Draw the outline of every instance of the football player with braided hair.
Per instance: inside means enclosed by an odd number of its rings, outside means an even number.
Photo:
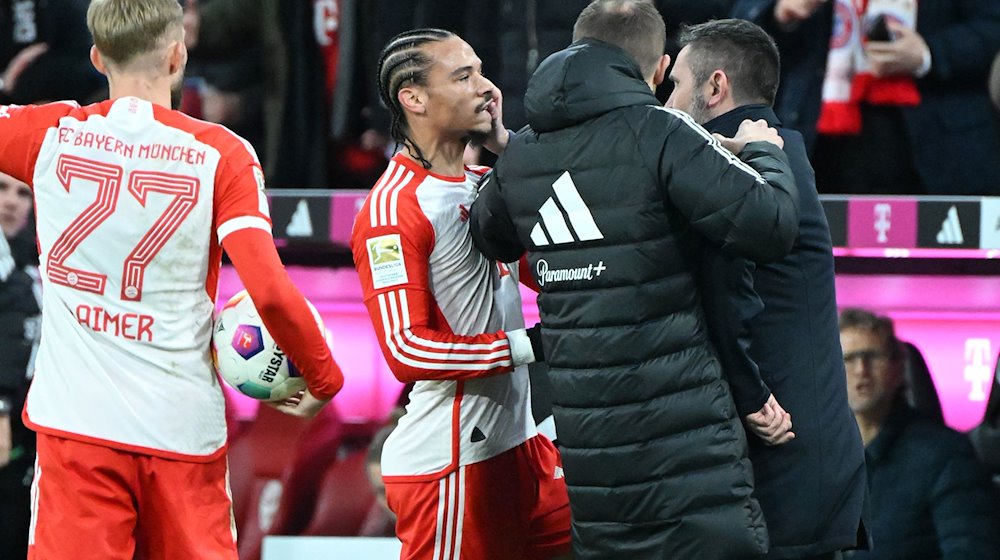
[[[519,288],[519,264],[490,261],[472,245],[467,216],[485,168],[464,166],[463,155],[468,143],[481,144],[495,153],[502,150],[510,136],[502,124],[502,97],[498,89],[483,75],[482,64],[472,48],[457,35],[440,29],[417,29],[397,35],[383,48],[378,67],[379,93],[392,115],[391,133],[400,148],[372,190],[355,221],[351,244],[368,311],[389,367],[401,382],[415,382],[405,414],[386,442],[380,462],[389,506],[398,517],[397,528],[404,559],[550,559],[568,554],[570,515],[559,455],[553,444],[536,430],[531,413],[527,364],[543,358],[537,326],[525,330]]]

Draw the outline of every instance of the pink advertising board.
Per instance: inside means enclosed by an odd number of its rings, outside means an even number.
[[[913,343],[922,353],[927,363],[941,402],[946,423],[956,429],[966,432],[981,421],[1000,348],[1000,282],[990,276],[905,276],[901,275],[871,276],[842,275],[837,277],[838,302],[841,307],[850,306],[863,307],[893,318],[899,338]]]
[[[865,197],[848,200],[848,246],[853,248],[864,247],[915,247],[917,239],[917,200],[898,197],[877,198]]]
[[[361,290],[357,275],[353,268],[337,268],[287,267],[292,280],[308,299],[316,306],[332,336],[332,353],[345,374],[345,386],[334,401],[342,417],[349,421],[383,420],[393,407],[402,388],[385,363],[366,309],[361,298]],[[221,272],[219,294],[217,302],[220,307],[234,294],[244,288],[232,266],[224,266]],[[237,404],[239,416],[253,417],[258,403],[231,391]],[[523,288],[526,320],[531,324],[539,320],[533,292]]]
[[[361,208],[368,193],[367,191],[344,191],[333,193],[330,198],[330,239],[335,243],[348,246],[355,216]]]
[[[837,278],[838,302],[840,306],[861,306],[890,316],[895,320],[900,338],[914,343],[922,352],[928,364],[942,403],[946,422],[958,430],[968,430],[981,420],[1000,344],[1000,282],[988,276],[914,276],[892,275],[878,276],[842,275]],[[344,419],[356,421],[381,420],[387,415],[396,401],[402,386],[394,377],[385,363],[361,297],[361,290],[355,270],[349,268],[288,267],[293,281],[318,309],[332,335],[334,356],[345,372],[346,383],[342,392],[334,401]],[[243,287],[234,270],[227,266],[221,272],[219,305]],[[539,319],[534,293],[524,288],[522,292],[527,323],[532,324]],[[244,414],[252,415],[257,403],[246,400],[240,406]]]

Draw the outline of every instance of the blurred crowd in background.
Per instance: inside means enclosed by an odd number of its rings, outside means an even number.
[[[475,48],[487,74],[504,93],[504,123],[515,131],[526,124],[521,99],[529,78],[542,59],[570,43],[573,22],[588,0],[543,1],[539,0],[412,0],[186,0],[185,21],[190,55],[182,109],[196,117],[224,124],[251,141],[262,161],[270,188],[368,189],[374,182],[395,146],[389,141],[387,112],[378,102],[375,69],[380,48],[395,34],[414,27],[439,27],[457,32]],[[860,52],[857,36],[875,38],[870,22],[840,23],[833,16],[838,0],[656,0],[668,27],[668,54],[677,55],[674,40],[681,26],[729,16],[753,20],[774,35],[782,52],[782,82],[775,109],[786,126],[802,131],[812,152],[819,190],[825,193],[932,194],[1000,195],[1000,137],[996,104],[1000,104],[1000,2],[984,0],[921,3],[914,21],[891,24],[891,37],[878,52]],[[84,103],[104,98],[107,86],[88,61],[91,41],[84,20],[88,0],[2,0],[0,12],[0,101],[23,104],[67,98]],[[830,90],[865,77],[873,77],[860,92],[857,87],[841,107],[831,102]],[[668,81],[657,93],[665,101],[671,88]],[[867,70],[856,64],[862,57],[869,62]]]

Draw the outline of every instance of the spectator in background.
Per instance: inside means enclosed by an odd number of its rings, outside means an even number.
[[[86,27],[85,16],[89,0],[0,0],[0,93],[0,103],[13,103],[24,104],[65,99],[86,102],[98,97],[105,87],[102,77],[90,65],[88,57],[91,41]]]
[[[319,0],[284,2],[277,0],[214,0],[203,5],[196,0],[187,0],[185,12],[186,42],[195,57],[224,54],[233,55],[249,45],[260,44],[264,82],[261,95],[264,125],[263,165],[269,186],[273,188],[325,188],[349,186],[338,182],[340,173],[333,164],[332,143],[347,137],[355,105],[352,101],[358,22],[359,0]]]
[[[754,265],[707,245],[702,253],[700,282],[709,330],[742,415],[759,410],[771,390],[794,420],[795,439],[783,445],[771,446],[759,438],[750,438],[750,459],[754,466],[755,493],[764,512],[771,543],[770,559],[832,559],[838,550],[864,545],[861,517],[866,491],[863,445],[846,399],[845,376],[838,339],[834,265],[829,227],[815,187],[812,171],[800,133],[783,128],[771,108],[778,85],[779,55],[775,43],[759,26],[745,20],[727,19],[684,28],[679,39],[682,48],[669,75],[676,87],[666,105],[686,112],[709,131],[731,137],[744,119],[762,119],[778,130],[791,163],[799,193],[799,227],[792,253],[776,263]],[[747,379],[762,379],[765,386],[748,385]]]
[[[249,34],[237,48],[217,51],[207,49],[191,53],[185,76],[185,89],[180,110],[194,117],[225,125],[255,146],[264,147],[263,99],[265,75],[263,67],[262,36]],[[189,8],[185,16],[190,25],[198,15],[198,8],[203,9],[215,0],[199,0],[198,4]]]
[[[366,458],[366,473],[375,498],[375,502],[359,532],[359,536],[374,537],[396,537],[395,524],[397,518],[387,504],[385,484],[382,479],[381,457],[385,442],[395,427],[396,418],[377,432],[374,436],[369,446]]]
[[[489,27],[478,32],[493,39],[492,51],[496,56],[492,61],[485,55],[488,75],[495,79],[497,86],[505,93],[504,114],[505,124],[516,131],[527,124],[523,102],[523,98],[530,77],[540,62],[553,53],[567,47],[572,41],[572,27],[577,16],[591,0],[567,0],[552,2],[533,0],[492,0],[486,4],[492,6],[496,16],[489,18],[481,18],[476,22]]]
[[[40,314],[40,293],[37,289],[37,257],[33,241],[34,233],[28,226],[33,197],[28,185],[0,172],[0,265],[0,520],[0,559],[24,559],[27,553],[30,512],[30,490],[35,456],[35,436],[21,422],[21,412],[32,372],[34,351],[38,342]]]
[[[989,66],[1000,46],[1000,3],[995,0],[957,0],[950,2],[896,2],[892,0],[870,0],[862,12],[853,0],[736,0],[732,15],[759,23],[775,37],[784,58],[781,86],[776,104],[777,115],[788,126],[802,132],[811,150],[815,142],[816,181],[822,192],[963,195],[1000,194],[1000,142],[984,85]],[[882,15],[887,23],[884,27],[877,23]]]
[[[839,318],[840,337],[847,377],[848,401],[859,427],[865,447],[871,505],[872,550],[848,552],[846,557],[852,560],[997,559],[1000,555],[1000,528],[993,490],[966,437],[919,414],[907,405],[903,396],[903,354],[891,320],[862,309],[844,309]]]
[[[983,418],[979,425],[970,432],[969,436],[978,457],[990,476],[996,490],[1000,493],[1000,357],[998,357]]]

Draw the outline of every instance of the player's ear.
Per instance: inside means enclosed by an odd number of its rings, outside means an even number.
[[[91,47],[90,54],[90,59],[95,69],[103,75],[108,76],[107,68],[103,60],[102,56],[96,45]]]
[[[722,69],[715,69],[707,81],[706,101],[709,107],[713,107],[718,105],[727,99],[731,93],[731,86],[729,83],[727,74]]]
[[[186,47],[183,41],[174,41],[170,43],[168,50],[168,66],[169,74],[172,76],[183,71],[187,63],[188,55]]]
[[[670,66],[671,60],[670,55],[664,54],[660,59],[654,72],[653,83],[655,86],[659,86],[665,79],[667,75],[667,71]]]
[[[411,86],[402,88],[398,91],[397,98],[401,107],[408,112],[421,115],[426,113],[425,98],[424,92],[420,88]]]

